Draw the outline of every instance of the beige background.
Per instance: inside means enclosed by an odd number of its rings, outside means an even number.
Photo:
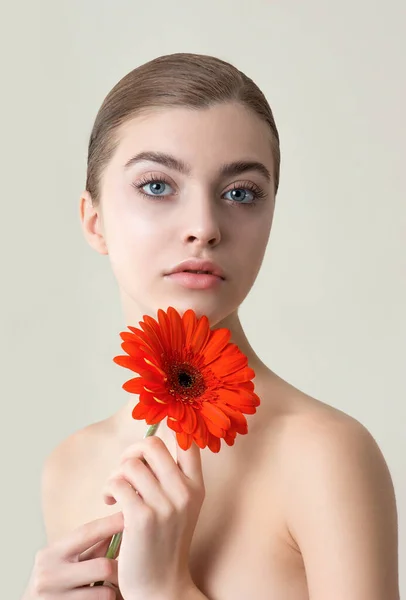
[[[99,256],[85,244],[79,225],[78,200],[84,181],[87,140],[95,114],[105,94],[127,71],[160,54],[183,51],[213,54],[236,64],[260,85],[273,107],[282,142],[281,183],[271,241],[261,274],[241,313],[249,338],[260,355],[277,373],[310,394],[351,414],[365,424],[380,444],[389,465],[396,487],[400,524],[400,557],[402,592],[406,595],[406,483],[405,478],[406,432],[406,282],[405,114],[406,98],[406,6],[403,0],[343,0],[334,3],[323,0],[164,2],[74,0],[25,2],[1,5],[1,137],[2,166],[1,231],[1,331],[2,363],[1,474],[2,598],[19,598],[30,572],[35,551],[44,544],[39,501],[39,482],[43,459],[58,442],[73,431],[116,410],[128,398],[121,388],[124,374],[111,360],[119,350],[119,332],[124,325],[117,292],[106,257]]]

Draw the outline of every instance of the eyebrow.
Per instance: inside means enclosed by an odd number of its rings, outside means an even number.
[[[149,161],[157,163],[169,168],[177,171],[183,174],[190,174],[191,170],[190,165],[179,159],[167,153],[152,151],[143,151],[134,156],[127,161],[124,167],[126,170],[135,164],[144,161]],[[262,175],[270,183],[272,179],[269,169],[262,162],[251,160],[241,160],[223,164],[220,168],[220,175],[225,176],[232,176],[239,175],[247,171],[255,171]]]

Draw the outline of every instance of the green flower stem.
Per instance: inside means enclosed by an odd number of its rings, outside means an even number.
[[[119,532],[113,536],[110,542],[107,552],[105,556],[111,559],[116,559],[118,550],[121,540],[122,536],[122,532]],[[144,435],[144,439],[154,435],[158,429],[160,422],[156,424],[150,425],[147,430],[146,434]],[[94,586],[100,586],[104,584],[103,580],[94,583]],[[145,458],[141,460],[145,463]]]

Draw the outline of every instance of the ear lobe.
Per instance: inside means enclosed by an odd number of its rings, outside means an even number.
[[[101,207],[95,207],[93,204],[92,198],[89,192],[86,189],[82,194],[80,199],[79,214],[82,227],[85,238],[91,247],[101,254],[107,255],[108,251],[106,241],[104,235],[101,211]]]

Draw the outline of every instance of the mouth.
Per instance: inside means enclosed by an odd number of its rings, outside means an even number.
[[[219,266],[212,262],[207,260],[195,259],[190,259],[180,263],[171,270],[167,275],[174,275],[180,273],[187,273],[200,276],[211,276],[216,277],[224,281],[225,277],[223,270]]]
[[[210,271],[198,270],[186,269],[182,271],[179,272],[189,273],[200,274],[212,275],[214,274]]]
[[[178,265],[168,273],[166,275],[166,279],[170,280],[181,287],[196,290],[205,290],[216,289],[225,279],[223,271],[214,262],[192,259],[183,262]]]

